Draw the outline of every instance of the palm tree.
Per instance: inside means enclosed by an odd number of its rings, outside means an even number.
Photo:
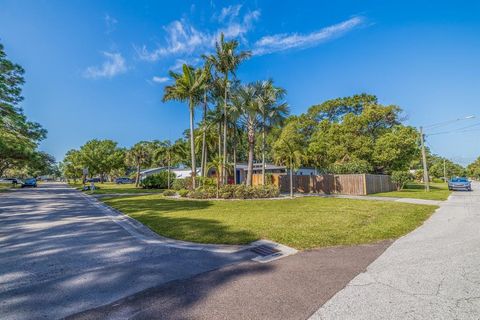
[[[236,52],[239,45],[238,41],[234,40],[229,41],[225,41],[223,32],[221,33],[219,41],[216,42],[215,47],[215,55],[204,56],[205,60],[210,62],[217,72],[221,73],[223,76],[224,97],[223,110],[224,117],[223,130],[223,157],[224,165],[226,164],[227,156],[227,105],[229,81],[229,75],[232,74],[235,76],[235,72],[241,62],[247,59],[251,56],[251,51],[246,51]],[[223,181],[226,177],[222,177]]]
[[[259,98],[259,105],[262,116],[262,121],[261,125],[262,129],[262,184],[265,185],[265,165],[266,133],[275,126],[282,124],[290,111],[286,102],[278,102],[283,99],[286,93],[285,89],[279,87],[275,87],[272,80],[266,80],[268,81],[256,82]]]
[[[207,143],[206,139],[207,129],[207,125],[206,120],[207,122],[208,102],[208,93],[212,87],[212,83],[211,64],[207,61],[206,61],[202,70],[205,76],[205,80],[203,89],[204,93],[203,110],[202,133],[202,138],[201,161],[201,175],[203,179],[205,176],[205,169],[207,162]]]
[[[212,161],[207,164],[207,172],[210,168],[214,168],[216,171],[216,197],[219,198],[219,190],[221,174],[224,168],[223,165],[223,160],[221,156],[219,157],[217,156],[213,158]]]
[[[183,66],[183,73],[180,74],[170,71],[170,76],[174,79],[175,83],[172,85],[165,87],[163,100],[164,102],[172,100],[185,102],[186,100],[188,103],[190,114],[190,139],[192,179],[192,187],[194,190],[196,186],[195,181],[196,169],[194,139],[194,108],[201,100],[203,92],[204,94],[205,72],[204,74],[200,68],[196,70],[192,67],[185,64]]]
[[[146,165],[150,162],[151,154],[151,149],[148,142],[142,141],[134,145],[131,149],[127,151],[126,158],[127,163],[131,165],[136,167],[136,173],[135,186],[138,187],[140,180],[140,171],[142,166]]]
[[[258,92],[256,86],[252,84],[241,85],[237,88],[232,96],[232,104],[236,113],[239,115],[239,121],[246,130],[247,131],[248,147],[248,168],[246,185],[252,186],[253,167],[254,155],[256,132],[261,122],[261,112],[259,105]]]

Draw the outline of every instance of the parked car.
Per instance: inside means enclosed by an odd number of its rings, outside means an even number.
[[[452,178],[448,183],[448,189],[451,190],[461,190],[470,191],[472,190],[471,186],[471,182],[465,177],[455,177],[457,178]]]
[[[116,184],[128,184],[133,183],[133,180],[127,177],[118,177],[120,178],[116,178],[115,181]]]
[[[27,179],[21,183],[21,186],[22,188],[27,187],[37,187],[37,180],[34,178],[29,178]]]
[[[101,181],[100,178],[90,178],[85,181],[90,182],[99,183]]]
[[[0,178],[0,183],[11,184],[20,184],[21,182],[21,180],[16,178],[2,178],[1,180]]]

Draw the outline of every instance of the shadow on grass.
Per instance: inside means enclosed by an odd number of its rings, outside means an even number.
[[[170,238],[187,241],[201,243],[224,244],[246,244],[259,239],[258,235],[250,231],[229,226],[224,224],[218,220],[209,218],[196,218],[190,214],[188,217],[180,215],[175,215],[176,212],[195,211],[200,211],[210,207],[214,204],[209,201],[177,200],[161,198],[155,198],[151,199],[147,198],[140,199],[134,197],[123,197],[119,199],[110,198],[104,202],[109,205],[139,221],[160,235]]]
[[[407,184],[405,188],[403,189],[404,191],[415,190],[424,191],[425,187],[423,184]],[[431,190],[446,190],[446,188],[444,188],[430,184],[430,186],[429,186]]]

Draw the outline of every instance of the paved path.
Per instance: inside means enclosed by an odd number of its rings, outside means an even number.
[[[62,185],[48,184],[35,189],[24,189],[0,194],[0,319],[54,319],[103,305],[148,288],[177,279],[184,279],[200,273],[251,258],[252,254],[248,252],[228,253],[181,249],[164,245],[156,239],[152,242],[146,241],[147,233],[138,238],[135,233],[129,232],[117,221],[112,220],[111,213],[89,201],[80,193]]]
[[[340,290],[354,277],[361,272],[390,245],[392,241],[384,241],[376,244],[325,248],[314,250],[309,250],[265,264],[250,262],[244,262],[205,273],[186,280],[177,280],[161,286],[144,291],[96,309],[83,312],[72,317],[76,320],[103,319],[162,319],[177,320],[194,319],[217,320],[241,320],[246,319],[273,320],[306,319],[333,295]]]
[[[397,241],[369,266],[366,272],[359,275],[314,314],[311,319],[366,319],[370,320],[381,319],[480,319],[480,184],[475,183],[473,192],[455,192],[423,226]]]

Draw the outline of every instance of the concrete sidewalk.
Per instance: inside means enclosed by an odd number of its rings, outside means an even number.
[[[360,274],[313,315],[311,320],[328,319],[403,319],[480,319],[480,184],[473,184],[474,192],[455,192],[447,201],[442,203],[438,211],[418,229],[398,240],[368,267],[367,271]]]

